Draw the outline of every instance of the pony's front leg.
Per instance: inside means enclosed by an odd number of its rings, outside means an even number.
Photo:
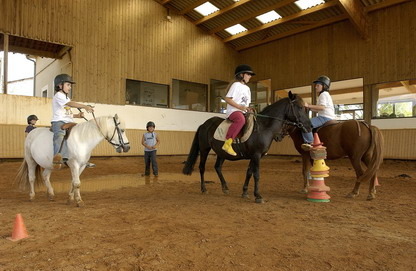
[[[251,163],[250,161],[250,165],[252,162],[252,167],[255,184],[254,189],[255,202],[258,203],[264,203],[264,201],[262,197],[259,192],[259,182],[260,178],[259,167],[260,157],[255,156],[254,158],[253,156]]]
[[[47,194],[48,198],[50,201],[54,201],[54,197],[55,197],[53,188],[50,182],[51,169],[44,169],[43,173],[42,174],[43,179],[46,187],[47,187]]]
[[[245,198],[249,198],[248,193],[248,186],[251,178],[253,174],[252,161],[250,161],[248,169],[247,169],[245,182],[243,186],[243,192],[242,197]]]
[[[78,208],[84,206],[84,202],[82,200],[80,193],[80,188],[81,184],[79,176],[82,172],[85,167],[84,165],[81,169],[80,169],[78,164],[74,163],[73,162],[71,166],[72,180],[72,201],[73,201],[75,197],[75,200]],[[71,201],[71,190],[69,195]]]
[[[301,189],[301,193],[305,194],[308,193],[309,181],[309,172],[312,165],[311,166],[311,161],[309,152],[306,152],[302,154],[302,173],[304,182],[304,186],[302,190]]]
[[[222,172],[222,166],[225,160],[226,159],[219,157],[221,156],[217,156],[217,159],[215,165],[215,169],[219,178],[220,178],[222,189],[223,193],[228,195],[229,193],[229,189],[227,183],[224,178]]]

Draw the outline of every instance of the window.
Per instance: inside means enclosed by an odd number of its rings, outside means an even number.
[[[365,118],[364,117],[363,104],[361,103],[359,104],[338,104],[334,105],[335,107],[335,112],[338,117],[339,120],[361,119]]]
[[[261,80],[256,82],[249,82],[248,85],[250,87],[251,91],[251,107],[255,108],[257,112],[259,112],[265,108],[266,106],[270,104],[271,96],[271,82],[270,78],[265,80]]]
[[[126,79],[126,104],[157,107],[161,107],[168,108],[168,96],[169,86],[167,85],[159,84],[148,82]]]
[[[416,117],[416,80],[403,80],[405,81],[400,81],[380,84],[376,85],[373,95],[376,99],[376,107],[373,111],[374,118],[395,118],[412,117]]]
[[[69,46],[19,37],[0,33],[0,48],[3,49],[3,43],[7,41],[9,50],[5,53],[4,51],[0,51],[0,93],[31,96],[43,97],[44,93],[42,88],[47,84],[49,89],[53,89],[53,80],[56,75],[63,73],[72,74],[72,63],[68,53],[71,49]],[[7,78],[4,77],[5,73],[2,66],[7,63]]]
[[[172,83],[172,108],[180,109],[184,109],[196,111],[207,111],[207,100],[208,86],[205,84],[196,83],[179,80],[174,79]]]
[[[210,112],[222,113],[226,113],[226,109],[227,105],[223,97],[225,97],[227,88],[230,83],[228,82],[211,79],[210,88]]]

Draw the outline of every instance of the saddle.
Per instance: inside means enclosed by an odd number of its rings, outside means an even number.
[[[238,139],[239,143],[242,143],[248,140],[248,139],[251,135],[254,129],[255,120],[254,115],[255,114],[247,114],[246,117],[246,122],[245,124],[238,135],[236,139]],[[232,123],[229,119],[225,119],[217,128],[214,134],[214,139],[221,141],[225,141],[226,139],[226,135],[229,128]]]

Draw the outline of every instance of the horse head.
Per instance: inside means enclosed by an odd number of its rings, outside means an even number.
[[[308,115],[306,110],[305,109],[303,99],[299,96],[289,91],[288,96],[290,102],[290,106],[288,111],[287,109],[286,112],[285,119],[290,122],[288,123],[299,128],[304,132],[310,132],[312,128],[312,126]]]
[[[130,148],[129,142],[125,132],[125,126],[124,122],[121,122],[117,114],[116,113],[112,120],[111,124],[106,125],[108,126],[107,133],[106,132],[105,139],[111,144],[112,144],[118,153],[125,152],[129,152]]]

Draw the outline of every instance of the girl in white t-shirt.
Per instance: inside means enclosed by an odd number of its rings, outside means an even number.
[[[328,76],[321,76],[316,80],[314,81],[316,93],[319,93],[317,104],[315,105],[307,104],[305,101],[305,108],[308,108],[313,111],[318,113],[317,117],[311,118],[312,128],[317,128],[321,126],[327,122],[336,118],[333,101],[329,92],[330,84],[331,82]],[[305,143],[301,146],[304,150],[308,151],[312,149],[313,136],[312,132],[307,133],[303,132],[302,135]]]
[[[54,82],[56,94],[54,96],[52,102],[53,116],[51,122],[52,130],[54,134],[53,137],[54,150],[53,165],[54,169],[60,169],[63,162],[63,158],[68,158],[67,153],[67,148],[65,144],[61,147],[66,131],[60,128],[63,124],[68,123],[74,122],[73,118],[83,118],[84,116],[83,112],[77,113],[79,114],[74,114],[71,112],[71,108],[83,108],[89,113],[94,111],[92,107],[88,105],[81,104],[70,100],[68,95],[71,90],[72,84],[76,84],[68,74],[60,74],[55,77]],[[60,149],[62,153],[59,153]]]
[[[245,123],[245,117],[243,113],[253,111],[249,107],[251,100],[251,93],[250,89],[247,85],[251,77],[255,75],[250,66],[242,64],[236,67],[235,72],[235,81],[229,88],[225,98],[223,99],[227,102],[227,107],[226,114],[227,118],[233,122],[230,127],[226,135],[226,140],[222,148],[225,151],[229,154],[233,156],[237,155],[233,149],[231,145],[233,141],[241,130]]]

